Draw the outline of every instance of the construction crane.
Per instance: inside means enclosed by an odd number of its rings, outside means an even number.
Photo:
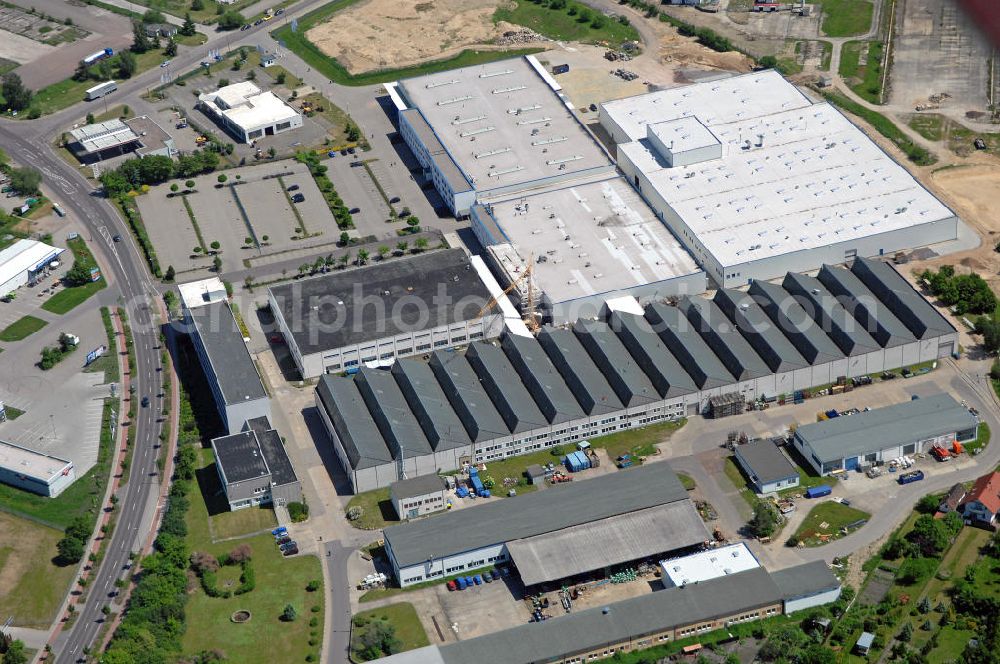
[[[505,297],[520,286],[523,282],[527,281],[527,306],[523,319],[527,327],[533,332],[539,328],[534,309],[534,290],[532,277],[534,262],[532,253],[529,257],[527,266],[523,273],[514,280],[497,296],[491,297],[483,306],[473,319],[477,321],[498,305],[500,298]]]

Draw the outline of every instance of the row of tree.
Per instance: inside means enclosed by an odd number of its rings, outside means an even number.
[[[219,157],[217,153],[207,150],[196,150],[189,154],[181,154],[176,161],[169,157],[160,155],[150,155],[143,158],[135,158],[124,161],[118,168],[104,172],[99,178],[108,197],[119,197],[143,186],[160,184],[174,177],[189,177],[214,171],[219,163]]]

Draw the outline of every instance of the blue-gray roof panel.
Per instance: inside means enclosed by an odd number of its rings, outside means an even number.
[[[716,354],[693,328],[678,308],[660,303],[654,303],[646,307],[645,318],[664,343],[674,354],[702,390],[708,390],[732,384],[734,378]]]
[[[505,334],[502,339],[502,347],[524,383],[535,397],[540,408],[551,424],[583,418],[585,414],[579,403],[536,338],[513,334]]]
[[[622,342],[604,322],[578,319],[572,329],[617,394],[622,403],[629,407],[650,403],[659,399],[659,395],[646,375],[626,349]]]
[[[547,426],[548,422],[515,370],[500,348],[483,342],[474,342],[469,347],[465,356],[479,377],[511,432],[516,433]]]

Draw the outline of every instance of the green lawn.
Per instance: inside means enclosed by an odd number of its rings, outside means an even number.
[[[880,41],[865,42],[861,41],[851,41],[845,43],[842,47],[839,69],[840,74],[854,92],[871,103],[878,104],[882,103],[881,97],[883,45]],[[863,63],[859,63],[862,51],[867,44],[867,53]]]
[[[214,461],[212,449],[199,449],[201,462],[196,473],[201,495],[209,497],[193,501],[188,514],[189,530],[195,534],[194,541],[207,541],[218,542],[222,540],[251,535],[274,528],[277,524],[273,509],[260,507],[229,511],[228,504],[223,494]]]
[[[731,483],[739,492],[742,498],[753,508],[758,500],[756,494],[750,486],[749,481],[736,461],[734,456],[730,456],[726,458],[724,465],[724,472]]]
[[[676,473],[682,484],[686,490],[690,491],[696,488],[696,484],[695,480],[688,475],[683,473]]]
[[[806,546],[819,546],[839,537],[841,529],[850,524],[870,517],[869,513],[828,500],[813,507],[800,525],[794,536],[799,541],[805,542]],[[820,539],[819,535],[831,535],[827,541]]]
[[[257,521],[258,515],[248,522],[238,513],[232,518],[219,519],[216,471],[213,465],[206,465],[197,471],[197,485],[189,492],[190,508],[186,516],[188,530],[187,543],[190,549],[209,553],[217,557],[244,543],[252,546],[256,588],[249,593],[225,599],[208,597],[199,586],[190,594],[186,609],[189,618],[182,643],[183,653],[193,654],[208,650],[223,650],[228,660],[245,664],[270,664],[275,661],[275,653],[281,653],[281,661],[302,662],[309,653],[318,656],[322,636],[324,593],[322,589],[312,593],[304,589],[311,580],[322,579],[322,569],[318,557],[302,554],[289,558],[283,558],[270,533],[218,542],[213,541],[210,531],[255,529],[264,522]],[[243,609],[251,611],[253,619],[247,624],[235,624],[229,619],[233,612]],[[294,622],[282,622],[279,618],[286,604],[291,604],[299,614]],[[202,462],[211,462],[211,451],[202,449]],[[216,477],[216,485],[206,483],[206,476]],[[210,492],[207,504],[205,497],[206,486]],[[320,608],[315,614],[310,609],[315,606]],[[309,625],[314,617],[317,625]],[[251,514],[255,510],[240,510]]]
[[[868,0],[816,0],[816,4],[820,5],[824,14],[821,26],[823,33],[830,37],[847,37],[866,33],[871,25],[873,10],[873,3]]]
[[[541,52],[541,48],[481,51],[475,50],[465,50],[451,58],[429,62],[411,68],[378,70],[355,75],[349,73],[338,61],[323,54],[305,35],[311,27],[327,20],[335,13],[353,4],[359,0],[335,0],[298,18],[298,31],[292,31],[289,25],[274,30],[271,34],[275,39],[280,40],[308,64],[334,82],[342,85],[361,86],[383,83],[400,79],[440,72],[462,67],[489,63],[504,59]]]
[[[83,476],[79,478],[56,498],[49,498],[21,490],[6,484],[0,484],[0,510],[32,519],[59,529],[65,528],[76,517],[91,512],[96,514],[96,510],[100,507],[110,470],[111,448],[112,443],[109,428],[112,399],[105,400],[101,430],[101,434],[97,464]]]
[[[70,311],[106,287],[106,281],[102,278],[97,281],[89,282],[76,286],[68,287],[58,292],[41,305],[44,310],[61,315]],[[78,237],[67,242],[74,256],[74,265],[81,264],[87,269],[98,267],[97,263],[82,237]]]
[[[217,539],[226,539],[263,531],[269,531],[278,525],[273,509],[269,507],[252,507],[230,512],[226,512],[212,517],[212,528]]]
[[[981,421],[979,427],[976,440],[972,442],[964,444],[963,446],[967,452],[971,453],[975,452],[977,453],[987,446],[990,443],[991,433],[989,426],[985,421]]]
[[[375,620],[385,621],[395,628],[395,636],[401,643],[399,652],[411,650],[429,645],[430,643],[414,606],[408,602],[400,602],[372,610],[360,612],[354,616],[355,629],[368,622]],[[366,661],[356,650],[353,654],[356,661]]]
[[[612,20],[578,2],[568,0],[564,9],[553,9],[546,3],[537,3],[530,0],[513,0],[512,3],[501,5],[495,12],[493,17],[494,23],[502,21],[527,27],[551,39],[617,45],[627,41],[637,41],[639,37],[637,32],[631,25]]]
[[[354,507],[360,507],[363,511],[360,519],[350,522],[356,528],[371,530],[380,529],[399,522],[390,500],[388,487],[353,495],[347,506],[347,511]]]
[[[10,405],[5,405],[4,409],[7,421],[11,421],[15,420],[19,417],[24,414],[24,411],[14,407]]]
[[[875,111],[869,109],[840,94],[825,89],[822,94],[831,103],[871,124],[874,129],[891,141],[906,154],[911,161],[918,165],[931,165],[937,162],[937,157],[912,141],[887,117]]]
[[[940,114],[927,112],[910,115],[908,125],[930,141],[944,141],[949,149],[959,155],[966,156],[975,151],[973,143],[976,138],[981,138],[986,144],[985,152],[995,155],[1000,154],[1000,134],[988,133],[980,134]]]
[[[68,78],[44,88],[36,92],[32,106],[37,108],[45,115],[58,111],[84,100],[86,90],[100,82],[95,80],[79,81]],[[136,56],[137,66],[135,76],[156,66],[167,59],[160,50],[153,50]],[[99,101],[93,102],[95,108],[99,107],[103,110],[103,102]],[[112,93],[112,100],[114,95],[120,93]]]
[[[51,562],[57,553],[56,542],[63,536],[61,531],[29,520],[0,512],[0,530],[3,534],[3,541],[0,545],[0,616],[14,616],[16,626],[48,629],[76,572],[76,566],[59,567]]]
[[[47,325],[47,321],[38,318],[30,315],[26,315],[10,324],[0,332],[0,341],[12,342],[21,340],[40,330]]]
[[[116,382],[120,380],[118,360],[117,338],[113,328],[109,309],[101,306],[101,314],[107,337],[107,350],[105,354],[84,368],[84,372],[90,373],[95,372],[103,372],[105,383]]]

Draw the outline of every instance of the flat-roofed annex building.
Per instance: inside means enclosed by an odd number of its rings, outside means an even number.
[[[461,510],[384,529],[386,551],[401,587],[511,560],[527,586],[554,583],[573,577],[600,572],[609,567],[700,546],[710,537],[679,479],[665,462],[641,466],[626,473],[612,473],[584,482],[560,486],[487,504],[473,509]]]
[[[79,127],[68,132],[73,140],[68,147],[82,163],[94,163],[117,156],[133,152],[137,158],[154,155],[170,157],[177,153],[173,138],[152,119],[147,116],[141,116],[127,120],[115,119]]]
[[[242,81],[220,88],[215,91],[199,95],[199,105],[228,132],[243,143],[251,143],[258,139],[291,130],[302,126],[303,120],[300,114],[270,91],[263,91],[251,81]]]
[[[184,329],[189,334],[201,364],[223,423],[230,434],[240,432],[248,420],[260,417],[270,418],[270,403],[259,374],[223,290],[221,294],[213,285],[216,280],[210,279],[205,286],[192,285],[180,289],[183,305]]]
[[[800,478],[797,469],[778,446],[772,440],[764,439],[737,446],[734,451],[735,458],[752,482],[755,489],[758,493],[769,493],[799,486]]]
[[[701,297],[683,298],[674,306],[656,302],[643,308],[611,307],[596,320],[583,318],[570,327],[542,327],[535,337],[506,333],[495,343],[473,342],[465,352],[433,351],[428,359],[398,359],[390,372],[364,368],[354,377],[325,376],[317,387],[317,408],[355,492],[384,487],[404,477],[461,469],[463,462],[487,462],[705,411],[709,398],[734,393],[749,401],[834,383],[839,378],[866,375],[947,357],[954,351],[958,333],[891,265],[860,258],[849,269],[826,267],[820,275],[838,295],[816,278],[790,273],[781,285],[756,281],[747,293],[720,289],[711,300]]]
[[[662,90],[601,105],[600,121],[616,143],[620,169],[686,246],[716,284],[733,288],[755,280],[776,279],[787,271],[810,272],[825,263],[834,264],[952,240],[958,236],[958,217],[829,103],[814,103],[775,71],[763,71]]]
[[[967,442],[977,438],[979,419],[946,392],[933,395],[848,416],[843,416],[798,427],[793,438],[794,445],[818,472],[825,475],[837,471],[858,470],[879,462],[886,462],[899,457],[928,452],[936,444],[950,449],[954,441]]]
[[[643,303],[675,296],[704,293],[707,283],[704,272],[627,181],[618,176],[554,189],[474,206],[471,212],[473,230],[506,285],[519,280],[533,257],[531,282],[535,290],[535,307],[545,318],[559,324],[599,314],[605,300],[625,295],[636,297]],[[528,280],[522,280],[512,295],[526,307]]]
[[[467,216],[474,203],[508,196],[554,184],[595,177],[603,179],[614,174],[616,166],[598,142],[570,111],[569,102],[560,95],[559,86],[532,55],[407,79],[392,85],[394,95],[398,100],[400,133],[455,216]]]
[[[471,340],[496,338],[503,329],[503,315],[498,306],[479,315],[492,296],[487,282],[497,283],[483,264],[470,259],[463,249],[455,248],[385,261],[353,270],[331,273],[268,288],[268,300],[276,323],[303,378],[312,378],[326,372],[337,373],[365,366],[381,366],[391,364],[395,358],[427,353],[432,350],[464,344]]]
[[[55,497],[61,494],[76,478],[74,466],[72,462],[9,443],[0,441],[0,482],[47,497]]]
[[[302,498],[301,486],[285,450],[280,436],[265,416],[247,421],[243,431],[213,439],[211,443],[220,480],[231,510],[265,504],[286,505],[291,502],[299,502]]]

